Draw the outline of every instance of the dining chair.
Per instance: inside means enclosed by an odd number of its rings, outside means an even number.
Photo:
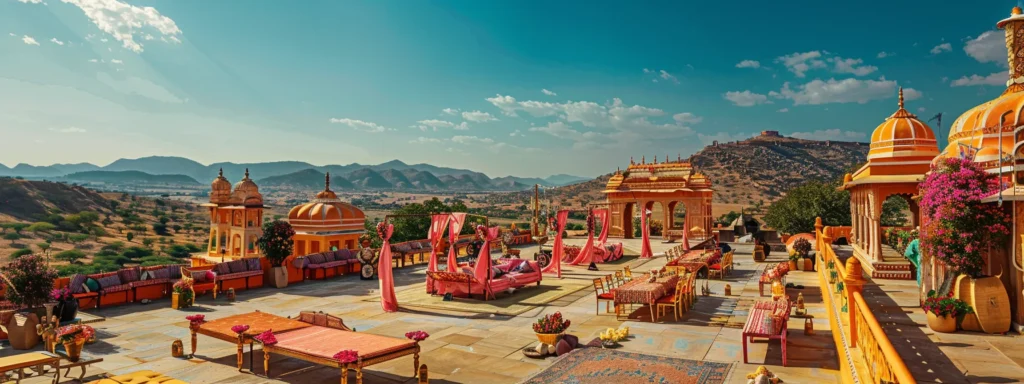
[[[683,288],[686,282],[681,279],[676,285],[675,291],[671,294],[665,296],[657,300],[656,305],[656,316],[659,317],[663,316],[665,308],[672,308],[674,317],[674,321],[678,322],[681,315],[681,311],[684,293]]]
[[[597,300],[596,303],[596,314],[600,315],[600,302],[606,302],[606,313],[610,313],[614,301],[614,297],[610,290],[606,288],[601,278],[596,278],[592,280],[594,285]]]
[[[631,281],[633,278],[630,267],[627,265],[628,266],[624,266],[623,271],[624,277],[626,281]]]

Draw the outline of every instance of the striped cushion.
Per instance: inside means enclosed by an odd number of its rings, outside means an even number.
[[[174,279],[180,279],[181,277],[181,269],[182,265],[171,265],[167,266],[167,273],[168,271],[169,278]]]
[[[139,281],[141,276],[140,270],[136,267],[132,267],[130,268],[123,268],[118,271],[118,275],[122,283],[128,284],[132,282]]]
[[[252,271],[262,270],[262,267],[259,258],[247,258],[249,259],[245,259],[247,266],[247,270]]]
[[[116,274],[96,279],[100,286],[101,290],[106,291],[107,287],[113,287],[117,286],[122,285],[120,278]]]
[[[87,277],[86,275],[80,274],[75,274],[70,278],[69,287],[73,294],[80,293],[84,293],[84,289],[82,285],[83,285]]]
[[[151,279],[161,279],[166,280],[170,279],[170,272],[169,268],[163,268],[151,271],[150,270]],[[180,267],[179,270],[179,278],[180,276]]]
[[[207,276],[206,270],[201,270],[203,271],[191,271],[191,278],[197,283],[202,283],[207,282],[206,276]]]
[[[247,269],[246,260],[237,260],[226,263],[230,272],[228,273],[234,273],[245,272],[249,269]]]
[[[311,254],[307,256],[308,261],[309,260],[310,264],[320,264],[325,262],[326,261],[325,257],[321,254],[317,253],[318,254]]]
[[[126,291],[130,289],[131,289],[132,285],[130,284],[119,284],[121,285],[108,286],[104,285],[101,291],[105,293],[109,293]]]
[[[346,260],[354,258],[353,254],[350,250],[346,249],[342,249],[337,252],[338,259],[341,260]]]
[[[220,263],[215,266],[214,271],[218,274],[225,275],[231,273],[229,265],[228,264],[230,263]]]

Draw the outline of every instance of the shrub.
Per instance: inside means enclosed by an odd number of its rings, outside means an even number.
[[[293,245],[292,238],[295,234],[295,232],[289,223],[282,221],[264,222],[262,237],[257,239],[256,243],[259,248],[264,254],[270,263],[272,267],[280,267],[285,258],[291,255]]]
[[[922,307],[926,313],[931,313],[937,316],[942,317],[948,316],[955,317],[973,313],[973,308],[965,302],[952,297],[952,294],[940,297],[936,291],[930,290]]]
[[[21,257],[24,256],[32,254],[32,251],[29,249],[21,249],[12,253],[10,256],[11,259],[16,259]]]
[[[81,251],[77,250],[67,250],[56,254],[54,257],[58,260],[63,260],[73,264],[86,257],[85,253]]]
[[[14,304],[25,308],[36,308],[48,301],[50,292],[53,288],[54,280],[58,277],[57,271],[49,267],[43,258],[37,255],[29,255],[11,261],[8,265],[0,268],[4,278],[4,282],[7,286],[6,298]]]

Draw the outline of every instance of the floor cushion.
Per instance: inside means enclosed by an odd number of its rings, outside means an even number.
[[[133,372],[128,374],[115,376],[90,382],[89,384],[187,384],[186,382],[166,376],[158,372],[147,370]]]

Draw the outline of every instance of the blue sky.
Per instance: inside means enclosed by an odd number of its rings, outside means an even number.
[[[465,1],[0,0],[0,138],[0,164],[91,162],[102,166],[116,159],[156,155],[185,156],[203,163],[297,160],[318,164],[377,163],[395,159],[479,170],[492,175],[543,176],[560,173],[594,176],[628,164],[629,156],[687,156],[713,140],[735,140],[765,129],[805,138],[862,140],[896,108],[896,86],[906,87],[908,109],[926,119],[941,111],[945,114],[940,138],[958,114],[1001,93],[1007,76],[1002,33],[994,27],[1017,1],[992,1],[969,5],[961,1],[862,1],[856,3],[809,1],[755,2]]]

